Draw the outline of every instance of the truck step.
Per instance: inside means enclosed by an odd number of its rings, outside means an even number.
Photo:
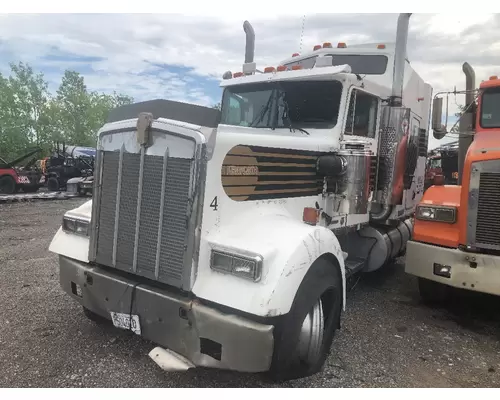
[[[360,258],[353,258],[345,260],[346,279],[354,275],[359,272],[364,268],[365,264],[365,260]]]

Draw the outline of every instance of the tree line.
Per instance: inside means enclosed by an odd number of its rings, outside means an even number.
[[[98,131],[104,123],[110,110],[119,106],[132,103],[133,99],[126,95],[115,93],[110,95],[89,90],[85,84],[84,77],[77,72],[70,70],[66,70],[63,75],[58,89],[55,94],[51,94],[43,74],[35,72],[31,66],[21,62],[17,64],[10,63],[10,76],[4,76],[0,73],[0,156],[8,161],[13,159],[25,153],[31,148],[40,147],[44,156],[50,154],[55,144],[64,142],[69,145],[86,146],[95,147]]]

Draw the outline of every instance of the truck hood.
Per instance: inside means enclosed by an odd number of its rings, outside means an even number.
[[[92,207],[92,200],[89,200],[80,206],[74,209],[68,211],[65,215],[89,220],[91,219]]]

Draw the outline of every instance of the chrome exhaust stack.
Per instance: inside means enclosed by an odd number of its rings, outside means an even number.
[[[398,18],[396,38],[394,68],[392,90],[390,105],[396,107],[402,107],[402,100],[404,81],[404,76],[405,64],[407,57],[407,45],[409,25],[409,21],[412,13],[401,13]]]
[[[254,62],[255,46],[255,33],[253,28],[249,21],[245,21],[243,25],[243,29],[245,33],[246,37],[245,56],[245,61],[243,65],[243,73],[246,75],[251,75],[255,73],[256,69],[256,63]]]

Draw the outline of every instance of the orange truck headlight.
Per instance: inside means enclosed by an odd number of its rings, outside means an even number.
[[[454,207],[442,206],[422,205],[418,205],[416,212],[416,219],[421,220],[428,221],[443,222],[452,224],[456,222],[457,209]]]

